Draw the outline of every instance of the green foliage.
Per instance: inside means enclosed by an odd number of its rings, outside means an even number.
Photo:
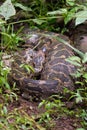
[[[29,74],[32,72],[34,73],[35,72],[33,67],[27,64],[21,64],[20,67],[22,67],[27,70]]]
[[[39,121],[40,123],[44,122],[48,125],[47,126],[51,125],[49,124],[52,119],[52,117],[59,118],[64,116],[65,115],[69,115],[70,116],[74,114],[74,111],[71,110],[71,111],[67,108],[64,102],[62,102],[62,98],[64,98],[59,95],[54,95],[52,96],[47,100],[41,100],[43,101],[39,104],[39,108],[43,106],[44,106],[44,107],[46,111],[47,112],[44,112],[41,116],[41,117]]]
[[[84,122],[83,126],[85,124],[87,127],[87,110],[82,109],[81,112],[80,116],[83,120],[84,121],[83,124]]]
[[[83,128],[77,128],[79,129],[75,129],[78,130],[86,130]]]
[[[10,71],[9,68],[4,67],[3,63],[4,62],[0,61],[0,88],[1,86],[0,92],[2,92],[2,87],[6,89],[9,89],[10,87],[7,80],[7,76]]]
[[[84,23],[87,19],[87,8],[83,10],[76,13],[76,17],[75,24],[78,25]]]
[[[16,33],[12,31],[14,30],[13,27],[14,26],[8,25],[6,28],[3,24],[2,26],[1,29],[2,27],[1,38],[1,48],[6,50],[10,49],[14,49],[18,47],[16,46],[18,46],[20,41],[22,41],[22,38],[19,36],[18,35],[22,28],[19,29]]]
[[[17,22],[14,22],[14,24],[23,22],[27,22],[31,28],[35,28],[33,27],[44,29],[44,28],[48,30],[58,31],[60,30],[60,26],[59,28],[57,21],[64,20],[65,25],[70,21],[74,19],[75,21],[75,25],[77,25],[83,23],[87,18],[86,14],[87,10],[87,3],[85,0],[84,4],[75,0],[69,0],[63,1],[65,0],[60,1],[60,0],[56,2],[50,1],[52,2],[48,2],[44,0],[33,0],[27,3],[27,6],[25,2],[24,4],[21,2],[16,0],[12,1],[14,3],[12,4],[10,0],[7,0],[1,7],[1,13],[5,18],[5,20],[9,19],[10,17],[14,15],[16,16],[15,8],[16,8],[19,8],[19,12],[17,12],[18,15],[17,16],[22,17],[24,17],[24,19]],[[9,9],[7,8],[10,3],[12,15],[10,12],[10,7]],[[7,9],[6,12],[6,13],[4,13],[5,11],[3,10]],[[14,5],[15,7],[14,9]]]
[[[86,107],[87,101],[87,71],[85,70],[87,70],[85,65],[87,61],[87,54],[84,54],[84,55],[83,59],[80,58],[76,56],[75,55],[73,59],[73,57],[68,58],[68,61],[73,64],[74,62],[74,64],[77,68],[77,69],[76,73],[72,74],[72,76],[73,76],[77,79],[75,83],[80,87],[78,88],[77,88],[76,92],[69,92],[73,94],[72,95],[70,98],[71,100],[71,98],[75,98],[76,104],[84,104],[84,109],[80,109],[82,110],[78,113],[78,116],[82,118],[82,122],[81,122],[84,127],[86,128],[87,126],[87,122],[86,124],[87,118],[87,110],[86,109],[87,105]],[[78,110],[79,112],[79,107]]]
[[[14,109],[14,111],[9,111],[11,112],[8,111],[7,106],[4,105],[4,107],[1,103],[0,107],[0,111],[1,109],[0,114],[0,129],[5,130],[11,130],[9,129],[16,130],[14,129],[21,130],[37,130],[35,129],[42,130],[46,130],[38,124],[31,116],[27,116],[29,115],[24,111],[20,109]]]
[[[66,0],[66,6],[54,11],[46,13],[52,17],[55,16],[56,19],[60,18],[62,15],[62,17],[64,20],[65,25],[70,21],[74,19],[75,19],[75,25],[78,25],[82,23],[87,20],[87,2],[84,2],[84,4],[82,3],[78,3],[77,1],[73,0]]]
[[[11,0],[6,0],[0,7],[0,14],[5,18],[5,22],[6,21],[12,16],[16,14],[15,8],[14,7],[12,3],[11,4]]]
[[[5,19],[5,21],[1,19],[0,20],[0,24],[1,30],[0,35],[1,33],[1,48],[4,49],[10,49],[8,48],[12,49],[16,47],[18,47],[16,46],[20,43],[18,42],[22,40],[18,35],[22,29],[21,27],[15,34],[14,29],[12,24],[12,27],[9,23],[7,26],[7,20],[11,18],[11,16],[15,15],[16,13],[15,9],[12,3],[11,4],[11,0],[6,0],[0,7],[0,13]]]
[[[6,102],[6,103],[10,100],[12,103],[15,98],[17,101],[17,95],[12,91],[15,90],[16,90],[15,85],[14,86],[10,86],[8,82],[8,75],[10,72],[10,68],[9,68],[3,65],[5,64],[3,62],[1,58],[0,60],[0,99],[2,94],[3,99],[4,97],[4,102]],[[2,53],[0,53],[0,56],[2,56]]]

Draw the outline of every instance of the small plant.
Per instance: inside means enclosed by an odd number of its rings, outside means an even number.
[[[3,62],[4,61],[0,61],[0,87],[2,87],[6,89],[10,89],[10,87],[7,80],[7,76],[10,71],[10,69],[6,67],[4,67]]]
[[[1,30],[0,35],[1,33],[1,41],[0,39],[1,43],[1,47],[0,48],[3,50],[9,49],[13,49],[19,45],[19,41],[23,40],[22,39],[22,37],[21,39],[18,35],[22,29],[21,27],[16,33],[14,32],[13,23],[12,25],[8,24],[7,25],[7,20],[11,18],[12,16],[16,14],[16,11],[12,3],[11,4],[11,0],[6,0],[0,7],[0,15],[6,19],[4,20],[0,19],[0,24]]]
[[[8,75],[10,72],[10,67],[9,69],[6,65],[5,67],[2,59],[0,61],[0,93],[4,98],[5,100],[3,101],[7,102],[8,100],[13,101],[13,99],[16,99],[17,101],[17,95],[13,92],[11,91],[16,90],[15,85],[11,86],[9,85],[8,80]],[[1,52],[0,55],[2,56]]]
[[[39,123],[46,123],[47,128],[48,126],[51,127],[55,124],[50,122],[52,122],[52,118],[58,118],[62,117],[66,115],[70,115],[69,116],[74,114],[74,111],[70,110],[69,111],[65,104],[62,100],[63,96],[62,98],[60,95],[54,95],[48,98],[50,99],[47,100],[41,100],[43,101],[39,104],[39,108],[43,106],[44,106],[45,110],[46,111],[42,114],[41,115],[40,120],[39,118]]]
[[[87,71],[86,65],[87,59],[87,55],[85,52],[83,59],[79,57],[76,56],[68,58],[68,61],[73,64],[77,67],[77,69],[76,73],[72,74],[76,79],[77,79],[75,83],[77,87],[78,85],[79,87],[78,86],[76,92],[71,92],[71,95],[73,95],[69,98],[75,98],[76,104],[80,104],[80,108],[78,108],[78,115],[77,113],[78,117],[82,118],[82,122],[81,122],[83,127],[86,128],[87,128],[87,122],[86,124],[87,120],[87,109],[86,111],[87,103],[87,73],[86,69]],[[83,107],[84,105],[84,109]]]
[[[51,11],[53,12],[50,12],[46,13],[52,17],[55,16],[55,18],[60,18],[61,16],[64,20],[65,26],[69,21],[74,20],[75,20],[75,26],[76,26],[82,23],[86,20],[87,20],[87,7],[86,9],[87,5],[87,1],[82,2],[80,1],[81,2],[74,0],[66,0],[65,6],[57,10]]]
[[[83,109],[82,109],[80,113],[80,117],[82,120],[81,125],[82,123],[83,129],[85,125],[85,128],[87,128],[87,110]]]
[[[26,71],[30,74],[32,71],[34,73],[35,72],[34,69],[31,65],[27,64],[21,64],[20,67],[25,68],[23,69],[28,70]]]
[[[0,105],[0,111],[1,109],[0,114],[0,128],[3,130],[11,130],[9,129],[16,130],[14,129],[21,130],[37,130],[35,129],[40,130],[45,130],[45,128],[44,128],[37,123],[31,116],[27,115],[27,113],[23,110],[19,109],[15,109],[12,111],[11,109],[10,113],[7,108],[7,106],[3,105],[5,106]]]
[[[6,50],[10,49],[13,50],[11,49],[16,49],[19,44],[20,41],[22,41],[22,38],[18,36],[18,35],[21,30],[21,29],[17,31],[19,32],[15,33],[13,31],[13,26],[9,25],[7,27],[3,26],[2,25],[1,39],[1,49],[4,50],[2,49]]]

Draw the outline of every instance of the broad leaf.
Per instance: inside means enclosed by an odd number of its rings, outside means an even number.
[[[87,10],[83,10],[85,11],[80,11],[77,13],[76,14],[76,18],[75,25],[78,25],[86,21],[87,19]]]
[[[1,5],[0,9],[0,13],[5,19],[6,20],[7,20],[12,16],[16,14],[15,8],[14,7],[11,2],[11,0],[7,0]]]

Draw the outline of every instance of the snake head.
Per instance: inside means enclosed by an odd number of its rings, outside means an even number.
[[[41,71],[43,67],[43,65],[45,61],[45,55],[43,51],[41,50],[39,50],[36,54],[34,58],[33,59],[34,66],[36,73]]]

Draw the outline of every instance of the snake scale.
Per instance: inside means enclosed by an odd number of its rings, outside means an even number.
[[[70,41],[67,36],[60,34],[49,32],[47,32],[29,31],[25,33],[30,36],[26,38],[26,45],[32,45],[34,49],[28,47],[28,48],[22,51],[22,53],[18,53],[15,57],[14,55],[14,60],[11,66],[11,71],[8,77],[9,80],[12,85],[14,81],[20,90],[26,94],[31,95],[37,95],[45,97],[45,96],[49,96],[53,94],[62,93],[64,88],[68,88],[70,90],[74,90],[74,85],[73,80],[71,76],[71,74],[75,72],[76,70],[75,66],[68,62],[66,59],[67,58],[74,55],[73,51],[67,46],[52,37],[54,36],[59,37],[64,40],[68,42],[70,45]],[[24,63],[30,64],[34,67],[35,71],[35,73],[33,73],[29,74],[25,69],[20,67],[21,64],[25,64]],[[38,76],[39,74],[40,76],[40,77]]]

